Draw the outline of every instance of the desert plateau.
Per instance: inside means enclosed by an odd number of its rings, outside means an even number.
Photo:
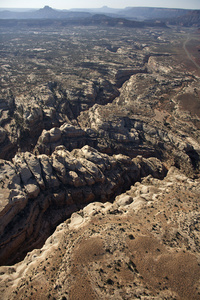
[[[136,9],[113,10],[107,7],[97,10],[81,10],[57,11],[46,5],[44,8],[27,13],[0,10],[0,171],[0,299],[5,300],[23,299],[46,300],[95,300],[149,299],[200,300],[200,92],[200,10]]]

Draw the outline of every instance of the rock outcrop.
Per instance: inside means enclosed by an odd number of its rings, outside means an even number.
[[[118,155],[110,156],[101,153],[89,146],[85,146],[80,149],[75,149],[71,152],[67,151],[64,146],[58,146],[50,157],[44,154],[36,156],[28,152],[16,154],[13,159],[13,163],[1,160],[1,231],[0,260],[1,264],[11,263],[22,257],[29,250],[42,245],[45,240],[55,227],[59,223],[64,220],[81,207],[93,201],[99,201],[104,202],[113,200],[115,196],[126,190],[133,183],[150,174],[158,178],[163,178],[167,170],[158,159],[154,158],[145,159],[139,156],[134,159],[128,157],[120,154]],[[57,135],[60,136],[60,131],[57,131]]]
[[[80,135],[75,125],[74,129],[72,124],[77,124],[76,119],[80,112],[89,108],[94,105],[95,102],[103,105],[113,101],[119,94],[118,88],[108,80],[98,79],[100,80],[78,82],[77,87],[73,86],[71,90],[66,90],[60,84],[51,81],[44,85],[38,86],[34,89],[34,96],[29,94],[18,95],[14,98],[11,96],[13,100],[13,105],[11,108],[7,103],[7,99],[1,102],[6,105],[2,107],[3,115],[0,114],[0,124],[1,128],[0,135],[0,150],[1,148],[0,158],[9,159],[17,152],[17,149],[23,151],[33,150],[33,149],[38,139],[42,134],[41,140],[45,135],[45,131],[51,130],[49,143],[56,143],[59,139],[59,135],[56,136],[56,128],[66,123],[72,126],[71,129],[71,134]],[[66,137],[70,136],[70,128],[62,128],[61,131],[68,131]],[[78,147],[74,144],[69,150]],[[82,146],[87,143],[82,142]],[[9,148],[13,151],[8,152]]]
[[[177,129],[169,128],[160,122],[153,119],[155,115],[152,110],[148,111],[152,118],[145,116],[135,114],[131,114],[131,110],[131,106],[126,106],[124,107],[112,104],[103,107],[96,105],[94,106],[86,112],[82,112],[78,119],[80,126],[86,130],[90,128],[96,133],[97,144],[96,146],[99,151],[110,153],[123,153],[132,157],[136,156],[138,154],[142,155],[145,157],[155,156],[161,159],[170,160],[170,164],[173,165],[173,164],[192,175],[195,169],[199,172],[199,165],[200,145],[197,138],[197,140],[193,138],[188,133]],[[132,117],[127,116],[128,107],[130,111],[128,114]]]
[[[95,146],[95,144],[94,133],[92,139],[92,131],[88,130],[88,132],[83,130],[78,126],[75,126],[69,123],[64,123],[64,124],[59,127],[60,128],[55,128],[55,127],[49,130],[43,130],[37,142],[33,151],[37,154],[44,154],[49,155],[54,151],[57,146],[62,145],[63,145],[70,151],[77,148],[81,148],[85,145],[88,145]]]
[[[110,154],[118,154],[122,153],[133,158],[138,155],[145,157],[149,157],[154,156],[160,159],[164,159],[170,165],[175,165],[191,176],[196,169],[198,173],[199,165],[200,145],[197,139],[191,137],[188,133],[181,130],[170,128],[158,121],[154,120],[155,115],[151,110],[149,113],[153,118],[134,114],[129,117],[127,115],[128,106],[122,107],[115,104],[109,104],[105,106],[101,106],[96,104],[89,110],[81,113],[78,119],[79,126],[74,126],[65,122],[60,128],[53,128],[48,131],[44,129],[33,151],[37,154],[45,154],[50,155],[58,145],[63,145],[70,151],[76,148],[80,148],[85,145],[89,145],[96,148],[99,152]]]
[[[59,225],[53,235],[49,238],[41,249],[36,249],[28,253],[24,260],[13,266],[4,266],[0,267],[1,280],[0,285],[1,296],[5,299],[48,299],[67,299],[74,300],[78,298],[83,299],[139,299],[143,298],[150,299],[199,299],[200,288],[199,281],[200,272],[199,261],[200,242],[199,237],[199,221],[200,217],[199,206],[200,184],[199,180],[193,180],[180,173],[176,168],[172,166],[164,180],[155,179],[151,175],[144,178],[142,182],[138,182],[123,194],[116,197],[113,204],[109,202],[104,203],[94,202],[87,205],[82,209],[72,214],[71,218]],[[103,159],[93,154],[93,159]],[[77,152],[85,153],[89,153],[84,149]]]

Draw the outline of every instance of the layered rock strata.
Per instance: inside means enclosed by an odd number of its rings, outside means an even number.
[[[194,138],[188,133],[181,130],[170,128],[158,121],[154,120],[155,114],[151,110],[148,115],[152,114],[152,118],[145,116],[135,114],[131,114],[131,107],[129,113],[132,116],[127,116],[128,105],[122,108],[114,104],[110,104],[105,106],[95,105],[87,111],[81,113],[78,119],[80,126],[76,126],[66,123],[59,128],[54,128],[48,131],[44,129],[34,149],[35,154],[51,154],[58,145],[63,145],[69,150],[76,148],[80,148],[86,144],[96,148],[99,152],[110,154],[118,154],[122,153],[133,158],[139,155],[146,157],[154,156],[160,159],[167,161],[169,165],[174,165],[191,176],[195,171],[198,172],[199,168],[200,145],[198,139]]]
[[[154,158],[145,159],[139,156],[133,159],[123,155],[116,155],[110,156],[100,153],[92,147],[85,146],[81,149],[76,149],[71,152],[67,151],[64,146],[58,146],[50,157],[44,154],[36,156],[28,152],[16,154],[12,163],[7,161],[1,160],[1,220],[1,237],[0,260],[1,264],[5,264],[13,262],[23,257],[24,254],[31,249],[41,246],[44,241],[52,232],[56,225],[71,215],[71,213],[93,201],[99,201],[104,202],[113,200],[115,196],[126,190],[133,183],[150,174],[158,178],[164,178],[166,169],[158,159]]]
[[[82,209],[72,214],[71,218],[59,225],[53,235],[49,238],[41,249],[36,249],[28,254],[23,261],[10,267],[0,267],[1,280],[0,285],[1,296],[5,299],[66,299],[70,300],[81,299],[170,299],[199,299],[200,291],[199,278],[200,274],[199,257],[200,246],[199,231],[199,223],[200,217],[199,206],[200,184],[199,180],[193,180],[180,173],[176,168],[172,167],[163,181],[149,176],[143,179],[141,183],[137,182],[125,193],[116,197],[113,204],[109,202],[104,203],[96,202],[89,204]]]

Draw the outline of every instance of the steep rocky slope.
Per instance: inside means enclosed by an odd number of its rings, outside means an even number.
[[[35,247],[39,247],[50,234],[57,224],[69,217],[72,213],[88,203],[95,201],[105,202],[109,200],[113,200],[115,196],[126,190],[132,183],[141,179],[141,177],[151,174],[155,177],[163,178],[166,172],[166,170],[160,161],[155,158],[146,159],[139,157],[132,160],[128,157],[123,155],[109,156],[98,152],[93,148],[86,146],[81,149],[75,149],[71,153],[62,146],[58,146],[49,158],[47,155],[40,155],[37,157],[28,152],[16,154],[12,163],[0,160],[1,174],[1,222],[0,263],[3,264],[11,263],[22,258],[25,253],[31,250]]]
[[[200,291],[200,285],[199,281],[200,273],[199,215],[200,184],[199,180],[193,180],[180,173],[176,168],[172,167],[163,181],[148,176],[140,183],[134,185],[124,194],[117,196],[113,204],[108,202],[104,203],[95,202],[88,205],[78,212],[73,214],[71,218],[60,225],[41,249],[30,252],[22,262],[10,267],[0,267],[1,278],[0,286],[3,299],[149,299],[199,299]]]
[[[190,27],[193,26],[199,27],[200,25],[200,10],[193,10],[195,11],[190,11],[185,14],[184,16],[180,16],[177,18],[171,19],[171,18],[167,21],[171,24],[175,25],[179,24],[178,25]]]

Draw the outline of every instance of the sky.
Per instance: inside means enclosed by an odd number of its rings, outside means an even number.
[[[103,6],[108,6],[114,8],[124,8],[128,6],[136,6],[159,7],[181,8],[192,9],[200,9],[200,0],[94,0],[75,0],[71,1],[67,0],[36,0],[32,1],[22,0],[0,0],[0,7],[3,8],[41,8],[47,5],[53,8],[58,9],[82,8],[99,8]]]

